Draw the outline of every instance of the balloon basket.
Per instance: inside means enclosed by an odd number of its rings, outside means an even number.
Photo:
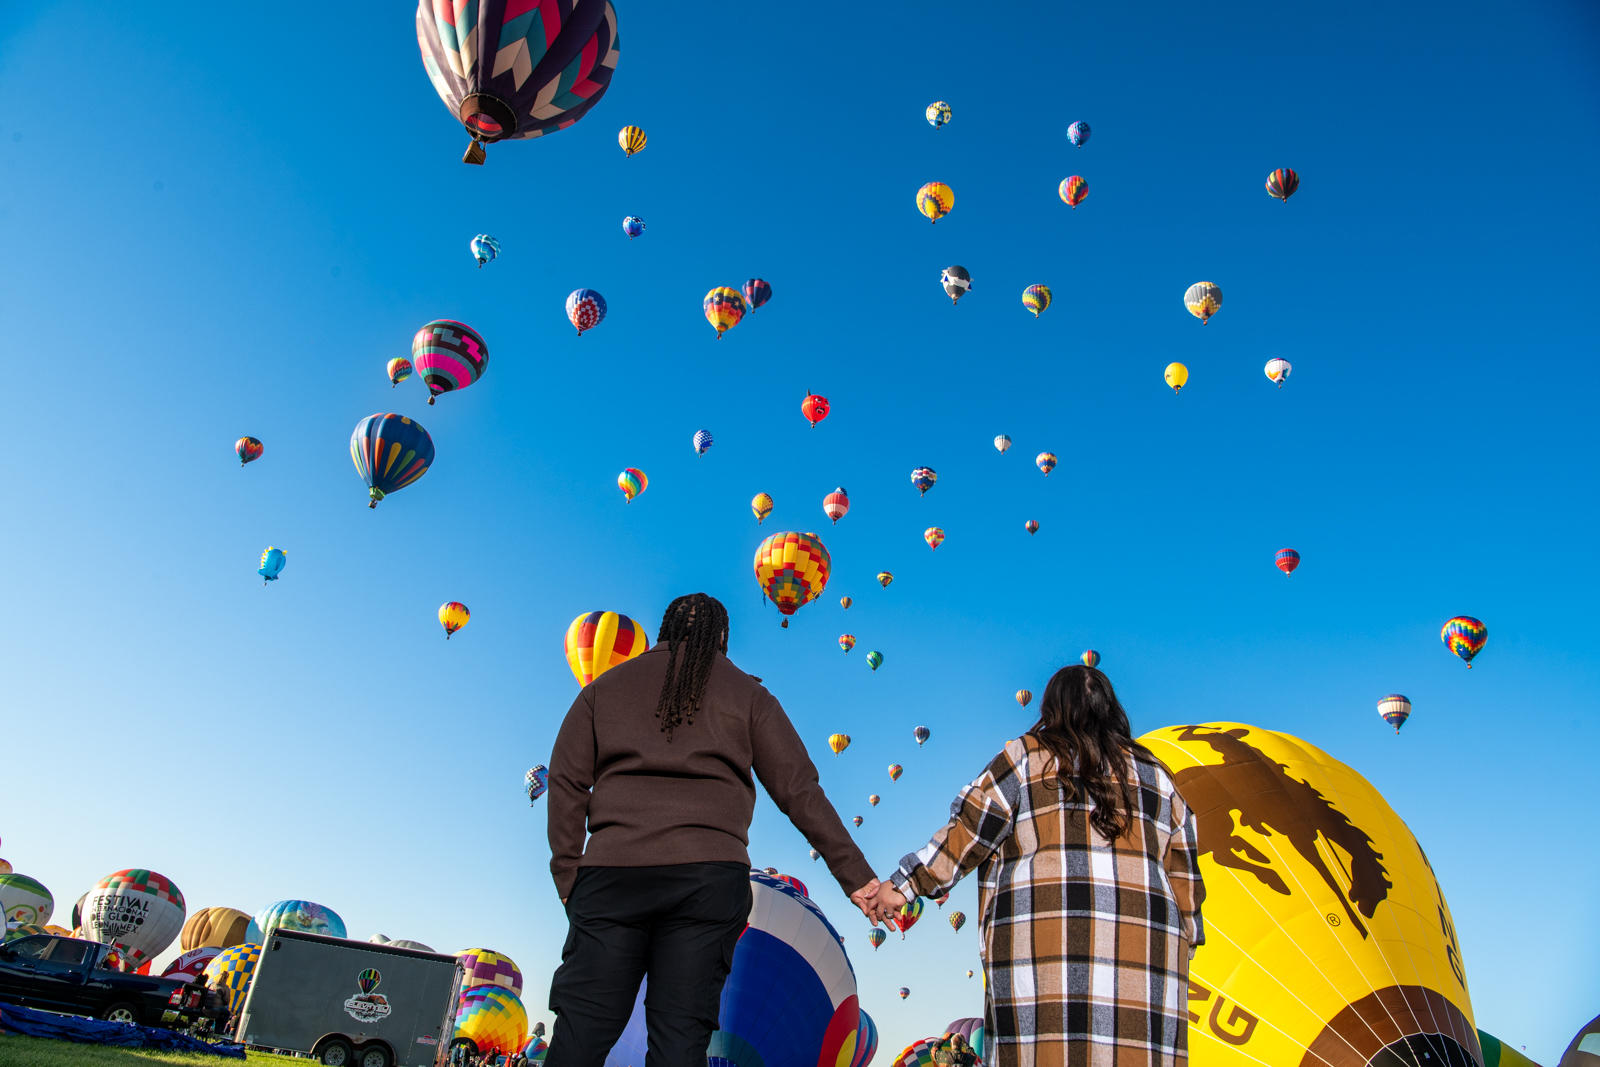
[[[471,143],[461,159],[464,164],[483,165],[486,160],[486,151],[482,143],[474,139]]]

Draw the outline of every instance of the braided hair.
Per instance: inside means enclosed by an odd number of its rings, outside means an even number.
[[[669,659],[656,714],[670,742],[675,727],[692,725],[694,715],[700,706],[718,653],[726,654],[729,624],[726,609],[719,601],[703,592],[678,597],[666,608],[658,634],[658,642],[669,643]]]

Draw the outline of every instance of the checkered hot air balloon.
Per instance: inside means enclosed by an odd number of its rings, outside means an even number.
[[[261,457],[264,452],[264,446],[260,440],[249,436],[239,438],[235,445],[236,454],[241,462],[241,467]]]
[[[456,953],[463,970],[461,989],[464,991],[479,986],[495,986],[520,995],[524,982],[522,973],[510,957],[496,951],[483,948],[469,948]]]
[[[423,65],[438,95],[472,138],[462,162],[481,165],[486,159],[485,145],[503,140],[536,138],[577,123],[599,100],[607,90],[619,57],[617,18],[610,0],[564,0],[560,3],[482,3],[472,0],[449,3],[419,0],[415,22]]]
[[[1081,147],[1091,136],[1090,124],[1081,120],[1073,122],[1068,128],[1067,135],[1071,143],[1076,147]]]
[[[525,774],[525,791],[531,805],[548,790],[548,769],[543,765],[536,765]]]
[[[595,611],[580,615],[569,625],[563,642],[565,657],[580,687],[588,685],[606,671],[643,653],[649,646],[649,640],[642,624],[617,612]]]
[[[846,490],[842,487],[838,487],[833,492],[826,495],[823,501],[823,509],[833,524],[837,524],[838,520],[848,514],[850,503]]]
[[[1184,304],[1191,314],[1200,319],[1205,325],[1211,316],[1219,309],[1223,299],[1222,291],[1213,282],[1201,281],[1190,286],[1184,296]]]
[[[1074,175],[1063,180],[1058,188],[1058,192],[1061,199],[1074,209],[1086,198],[1088,189],[1086,180],[1080,176]]]
[[[1412,707],[1411,703],[1406,696],[1399,694],[1389,694],[1379,700],[1377,704],[1377,710],[1383,720],[1394,728],[1397,734],[1411,713]]]
[[[1297,173],[1293,169],[1279,168],[1270,173],[1265,184],[1266,190],[1270,196],[1286,203],[1290,196],[1294,194],[1298,187],[1299,181]]]
[[[1035,284],[1027,287],[1022,293],[1022,301],[1026,309],[1032,312],[1036,318],[1050,305],[1052,298],[1052,292],[1049,287],[1041,284]]]
[[[954,196],[951,187],[941,182],[929,182],[920,188],[916,195],[916,204],[919,211],[935,223],[953,209]]]
[[[941,528],[935,527],[930,527],[925,530],[923,537],[933,551],[945,540],[945,533]]]
[[[487,234],[478,234],[470,241],[470,249],[480,269],[487,263],[497,258],[500,252],[500,245],[497,239]]]
[[[379,413],[367,417],[356,425],[350,441],[351,456],[358,473],[369,489],[369,507],[373,507],[388,495],[412,484],[427,472],[435,456],[434,444],[425,429],[409,418],[393,413]]]
[[[743,295],[738,291],[728,287],[720,286],[709,291],[703,301],[704,314],[710,324],[715,328],[718,340],[729,329],[737,325],[742,319],[748,308]]]
[[[742,287],[742,293],[750,311],[758,309],[770,300],[772,292],[770,284],[759,278],[753,278],[746,281]]]
[[[203,972],[208,984],[219,992],[230,1012],[238,1010],[244,1004],[255,968],[261,956],[262,945],[254,943],[246,943],[225,948],[207,964]]]
[[[1441,639],[1453,653],[1462,659],[1470,670],[1472,665],[1471,661],[1484,647],[1487,637],[1487,629],[1485,624],[1475,618],[1464,616],[1451,618],[1441,629]]]
[[[485,340],[475,330],[463,323],[452,320],[435,320],[425,324],[414,336],[412,344],[412,361],[430,391],[428,402],[432,406],[438,396],[446,392],[464,389],[476,382],[486,370],[489,357]]]
[[[578,289],[569,294],[565,306],[567,316],[576,329],[579,335],[603,321],[607,311],[606,303],[602,295],[591,289]]]
[[[831,570],[831,557],[823,543],[814,534],[787,531],[774,534],[765,539],[757,549],[754,559],[755,576],[765,595],[785,618],[782,624],[787,628],[787,617],[792,615],[801,607],[819,597],[826,586]]]
[[[697,456],[702,456],[711,447],[714,442],[712,434],[706,430],[697,430],[693,436],[692,443]]]

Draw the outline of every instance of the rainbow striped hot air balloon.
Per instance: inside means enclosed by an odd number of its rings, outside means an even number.
[[[839,646],[847,655],[856,643],[856,638],[850,634],[842,634],[838,640]]]
[[[1029,519],[1024,524],[1024,528],[1031,535],[1035,535],[1041,525],[1035,520]]]
[[[431,406],[442,393],[463,389],[478,381],[486,370],[489,357],[485,340],[474,330],[462,322],[440,319],[427,323],[415,333],[412,343],[412,361],[430,391],[428,402]]]
[[[1029,285],[1023,292],[1022,299],[1025,308],[1033,313],[1036,318],[1050,305],[1052,298],[1052,292],[1048,286],[1040,284]]]
[[[369,488],[370,508],[389,494],[413,484],[427,472],[435,456],[433,441],[424,428],[409,418],[392,413],[379,413],[367,417],[356,425],[350,441],[351,456],[359,475]]]
[[[1462,659],[1470,669],[1472,665],[1471,661],[1483,648],[1487,639],[1487,629],[1485,624],[1479,620],[1468,616],[1457,616],[1446,622],[1441,631],[1441,639],[1453,653]]]
[[[1088,189],[1085,179],[1077,175],[1073,175],[1063,180],[1060,184],[1058,191],[1061,199],[1074,209],[1086,198]]]
[[[758,547],[754,560],[755,575],[765,594],[785,617],[782,625],[787,628],[787,617],[792,615],[801,607],[820,596],[827,583],[831,570],[831,555],[815,534],[786,531],[772,534]]]
[[[648,477],[642,470],[635,468],[627,468],[617,476],[617,487],[625,494],[627,504],[647,489],[648,485]]]
[[[650,644],[643,625],[616,612],[595,611],[580,615],[569,625],[564,640],[564,654],[571,669],[580,686],[587,686],[606,671],[643,653]]]
[[[1086,666],[1092,668],[1097,668],[1101,660],[1101,655],[1096,650],[1090,649],[1084,651],[1079,660]]]
[[[718,339],[729,329],[739,324],[748,309],[745,299],[739,291],[725,286],[719,286],[709,291],[702,302],[705,316],[716,331]]]
[[[414,368],[410,360],[401,357],[397,357],[388,361],[386,369],[392,388],[396,386],[402,381],[409,379],[413,372]]]
[[[1269,176],[1265,184],[1266,190],[1270,196],[1286,203],[1290,196],[1294,194],[1298,187],[1299,179],[1295,171],[1287,168],[1281,168],[1273,171]]]
[[[919,211],[935,223],[953,209],[954,196],[952,188],[941,182],[929,182],[920,188],[916,195],[916,204]]]

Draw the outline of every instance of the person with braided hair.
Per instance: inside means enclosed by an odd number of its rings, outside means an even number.
[[[566,716],[551,754],[547,803],[552,875],[570,921],[561,964],[552,979],[549,1006],[557,1016],[544,1067],[601,1067],[631,1015],[642,980],[649,977],[644,1000],[649,1049],[645,1067],[703,1067],[711,1033],[718,1025],[721,993],[751,906],[747,845],[758,780],[781,811],[823,856],[842,889],[863,912],[880,884],[819,784],[817,769],[780,704],[760,683],[727,659],[729,620],[724,605],[703,592],[677,598],[667,607],[654,648],[601,674],[579,694]]]

